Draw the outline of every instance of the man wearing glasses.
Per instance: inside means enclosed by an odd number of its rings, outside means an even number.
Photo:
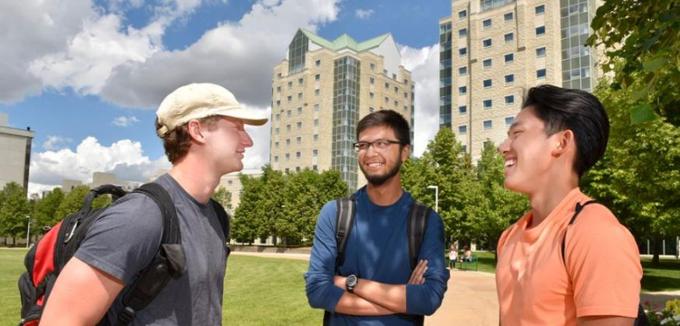
[[[426,219],[417,265],[412,270],[409,256],[408,225],[410,210],[414,202],[412,196],[401,188],[400,166],[410,155],[410,131],[408,123],[399,113],[389,110],[381,110],[368,115],[359,122],[357,129],[358,142],[354,144],[358,158],[358,165],[369,183],[354,194],[355,212],[347,237],[342,262],[337,266],[338,247],[336,238],[337,202],[332,200],[323,207],[318,218],[308,272],[305,275],[307,296],[311,307],[323,309],[327,312],[323,322],[327,325],[422,325],[424,315],[431,315],[440,305],[447,287],[449,275],[444,264],[444,237],[443,224],[438,214],[430,209]]]

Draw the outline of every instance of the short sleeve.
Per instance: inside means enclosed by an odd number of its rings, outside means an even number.
[[[163,229],[162,216],[157,204],[150,198],[142,194],[132,193],[122,198],[98,216],[88,231],[86,236],[74,256],[84,262],[122,281],[126,285],[131,283],[137,273],[149,264],[159,249]]]
[[[574,292],[574,299],[578,317],[591,316],[620,316],[633,318],[637,316],[640,292],[640,282],[642,275],[639,253],[634,239],[629,231],[617,221],[616,217],[605,207],[601,205],[591,205],[584,209],[574,224],[567,230],[566,247],[566,258],[567,270],[572,281]]]

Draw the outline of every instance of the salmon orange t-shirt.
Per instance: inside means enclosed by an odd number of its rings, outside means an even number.
[[[500,320],[502,325],[576,325],[577,317],[594,316],[620,316],[633,318],[637,316],[642,272],[637,244],[631,234],[604,205],[594,204],[585,206],[573,224],[569,225],[577,203],[584,203],[591,199],[575,187],[541,223],[528,229],[533,215],[529,212],[504,231],[498,243],[498,262],[496,276],[497,290],[500,308]],[[562,241],[566,231],[565,261],[562,257]]]

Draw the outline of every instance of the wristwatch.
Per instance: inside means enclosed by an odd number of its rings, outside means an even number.
[[[347,276],[345,284],[347,292],[353,293],[354,288],[355,288],[358,283],[358,278],[356,275],[352,274],[348,276]]]

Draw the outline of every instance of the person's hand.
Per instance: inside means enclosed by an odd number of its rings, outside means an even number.
[[[346,287],[346,277],[335,275],[333,281],[334,285],[340,288],[345,289]]]
[[[428,260],[420,260],[417,265],[414,269],[412,273],[408,282],[408,284],[420,285],[425,283],[424,275],[427,269]]]

